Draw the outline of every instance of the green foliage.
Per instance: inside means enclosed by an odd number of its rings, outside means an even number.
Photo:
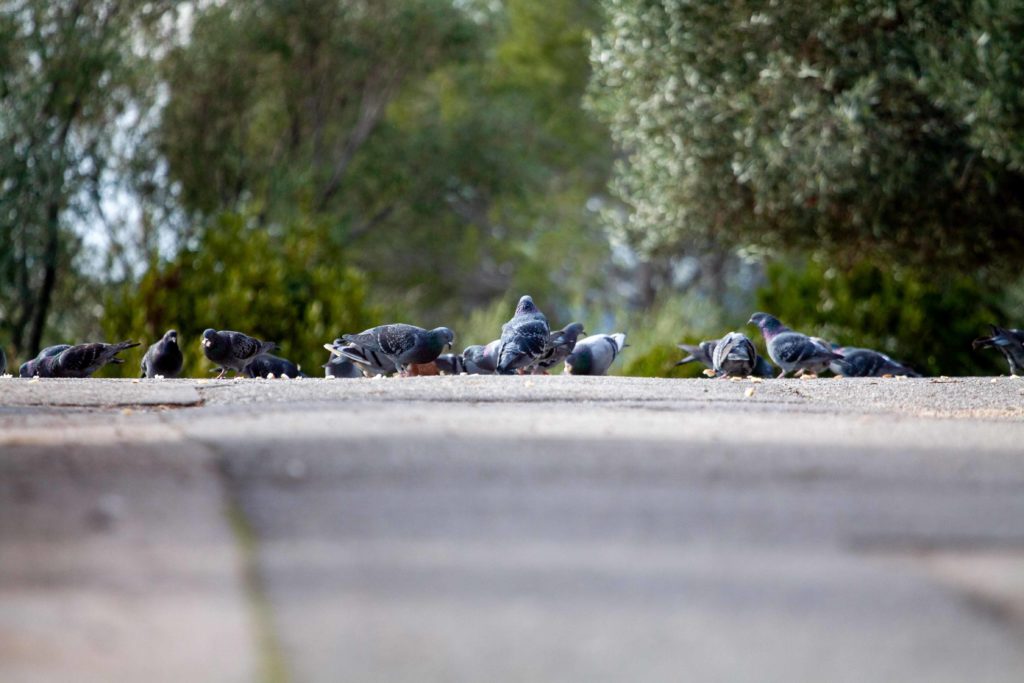
[[[708,249],[752,245],[771,251],[810,250],[851,261],[866,254],[953,271],[990,264],[1013,270],[1024,255],[1024,169],[1021,165],[1024,130],[1020,76],[1024,71],[1024,49],[1020,40],[1024,4],[1017,2],[972,3],[877,0],[795,3],[604,0],[608,21],[593,50],[592,104],[610,126],[615,141],[627,155],[617,169],[614,191],[633,208],[623,227],[646,249]]]
[[[758,291],[758,309],[772,313],[792,328],[846,345],[873,348],[905,362],[924,374],[944,375],[1005,374],[1006,366],[999,354],[971,351],[971,340],[988,332],[988,324],[1008,320],[1000,298],[969,275],[948,275],[939,280],[927,271],[861,261],[844,271],[820,261],[809,261],[797,267],[786,263],[775,263],[768,268],[766,284]]]
[[[298,363],[309,376],[322,376],[319,366],[328,359],[321,345],[345,333],[358,332],[375,323],[376,313],[366,307],[366,279],[352,268],[336,267],[343,254],[323,246],[321,227],[309,222],[293,222],[279,233],[254,226],[252,221],[238,214],[218,215],[194,247],[183,250],[169,263],[153,263],[139,283],[128,282],[106,301],[105,333],[109,339],[131,338],[145,342],[142,350],[169,329],[177,329],[186,358],[185,375],[207,377],[210,367],[198,344],[202,331],[208,327],[242,331],[281,345],[277,353]],[[134,357],[122,367],[124,376],[137,376],[139,362]]]

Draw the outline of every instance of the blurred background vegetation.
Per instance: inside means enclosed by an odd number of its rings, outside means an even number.
[[[252,0],[241,2],[153,0],[11,0],[0,5],[0,340],[18,363],[45,344],[130,337],[150,343],[171,326],[180,331],[191,375],[206,374],[197,339],[206,326],[242,330],[279,343],[284,354],[317,375],[325,340],[395,319],[456,329],[459,347],[494,339],[520,293],[531,293],[556,326],[580,319],[590,332],[624,330],[631,344],[619,372],[682,377],[699,369],[673,368],[678,344],[742,328],[753,309],[769,310],[800,330],[891,353],[925,372],[948,374],[1006,372],[997,354],[972,354],[969,343],[990,321],[1020,325],[1024,316],[1024,39],[1024,1],[791,3],[622,0]],[[105,372],[135,374],[136,358]]]

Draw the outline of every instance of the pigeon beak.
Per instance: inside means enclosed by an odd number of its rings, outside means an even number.
[[[205,339],[203,339],[201,343],[203,345],[201,346],[207,347],[211,346],[211,342],[209,340]]]

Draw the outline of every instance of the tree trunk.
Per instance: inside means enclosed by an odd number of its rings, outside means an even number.
[[[60,202],[55,198],[50,201],[47,210],[47,242],[44,254],[44,277],[35,308],[29,338],[29,354],[33,357],[39,353],[48,313],[56,283],[59,252],[59,226]]]

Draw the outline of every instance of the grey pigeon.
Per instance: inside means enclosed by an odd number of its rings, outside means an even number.
[[[774,317],[768,314],[759,312],[754,314],[747,323],[757,325],[761,331],[770,357],[781,369],[779,379],[791,372],[798,371],[802,373],[808,372],[816,374],[825,370],[833,360],[842,359],[841,355],[833,351],[823,344],[812,339],[806,335],[791,330]]]
[[[296,365],[289,360],[270,354],[262,354],[249,361],[243,369],[242,374],[250,378],[269,378],[272,374],[273,378],[295,378],[304,376]]]
[[[229,369],[234,370],[236,374],[241,374],[248,362],[260,355],[271,352],[277,345],[273,342],[265,342],[236,331],[219,331],[209,328],[203,332],[201,343],[205,356],[219,366],[213,370],[220,370],[217,380],[223,378]]]
[[[177,331],[172,329],[165,332],[162,338],[148,348],[141,362],[142,378],[154,378],[158,376],[169,378],[177,377],[181,372],[183,364],[183,355],[177,343]]]
[[[125,341],[116,344],[92,343],[70,346],[56,355],[48,355],[38,360],[36,364],[35,373],[41,377],[70,378],[81,378],[88,377],[108,363],[119,364],[125,361],[116,355],[125,349],[139,346],[139,342]]]
[[[454,334],[449,328],[443,327],[428,330],[411,325],[398,323],[378,326],[353,335],[343,335],[342,340],[353,346],[362,354],[379,354],[393,363],[401,375],[407,374],[408,365],[432,363],[447,347],[451,347],[454,340]],[[351,360],[357,360],[346,354]]]
[[[541,356],[534,367],[534,372],[546,372],[560,363],[571,353],[580,335],[584,333],[584,327],[582,323],[574,322],[550,334],[545,352]]]
[[[462,354],[466,372],[470,374],[495,374],[497,367],[497,361],[498,351],[502,341],[499,339],[491,342],[485,346],[477,345],[467,347]]]
[[[599,334],[586,337],[578,341],[573,350],[565,360],[565,372],[572,375],[605,375],[616,357],[625,347],[626,334],[617,333],[611,335]]]
[[[443,354],[433,361],[441,374],[450,375],[459,375],[466,372],[464,358],[460,354]]]
[[[992,335],[988,337],[982,337],[974,340],[971,346],[975,349],[993,347],[1001,351],[1007,360],[1012,375],[1024,375],[1024,331],[1017,329],[1008,329],[999,327],[991,324]]]
[[[714,350],[719,340],[707,340],[699,343],[699,345],[685,344],[678,344],[678,348],[687,352],[689,354],[674,365],[678,366],[694,362],[699,362],[709,369],[714,369],[713,356]]]
[[[340,355],[333,354],[333,346],[325,344],[325,348],[332,351],[330,358],[327,363],[322,366],[325,371],[325,377],[344,378],[359,378],[365,376],[357,365],[350,360]]]
[[[22,364],[19,369],[19,376],[23,378],[29,378],[37,375],[38,363],[45,357],[58,355],[65,350],[72,347],[68,344],[61,344],[47,347],[40,351],[36,358]]]
[[[738,332],[731,332],[726,335],[715,345],[712,358],[712,368],[719,377],[744,377],[752,375],[757,364],[758,355],[753,343],[748,337]]]
[[[545,316],[537,309],[531,297],[525,295],[520,298],[513,317],[503,325],[497,357],[496,372],[500,374],[511,374],[518,370],[526,370],[536,363],[546,350],[550,334],[548,323]]]
[[[832,349],[843,357],[831,362],[829,367],[835,374],[850,377],[880,377],[887,375],[914,377],[922,376],[906,365],[894,360],[886,354],[869,349],[853,347],[840,347]]]
[[[363,376],[369,377],[394,373],[397,369],[394,363],[382,354],[378,352],[362,348],[346,342],[343,338],[338,338],[331,344],[327,344],[323,346],[338,358],[343,359],[355,365]]]

